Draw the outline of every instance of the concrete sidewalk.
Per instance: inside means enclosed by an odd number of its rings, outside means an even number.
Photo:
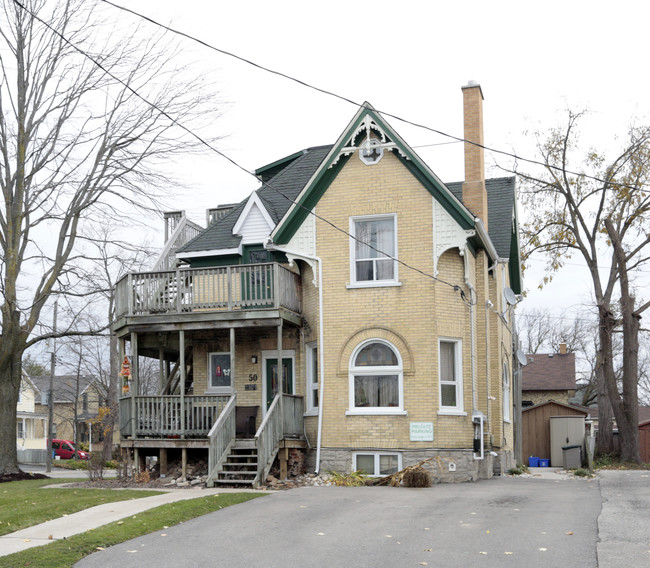
[[[241,492],[246,490],[215,488],[186,488],[188,489],[159,490],[164,492],[160,495],[103,504],[37,525],[20,530],[0,537],[0,557],[22,551],[32,547],[40,546],[96,528],[165,504],[227,492]],[[66,475],[49,475],[53,477],[66,477]]]

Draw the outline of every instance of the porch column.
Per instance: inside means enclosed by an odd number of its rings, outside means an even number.
[[[132,421],[131,428],[132,438],[136,438],[137,427],[138,421],[136,401],[136,396],[139,390],[139,377],[138,354],[138,341],[136,333],[131,333],[131,377],[132,381],[130,393],[131,401],[131,415]]]
[[[159,393],[163,395],[163,388],[165,387],[167,380],[167,376],[165,372],[166,370],[164,358],[164,349],[161,344],[159,347],[159,379],[160,377]]]
[[[277,367],[278,389],[278,395],[280,395],[280,401],[282,401],[283,389],[283,375],[282,356],[283,346],[282,341],[283,337],[283,325],[281,319],[277,329],[277,348],[278,352],[277,359]]]
[[[235,358],[236,354],[235,349],[235,328],[230,327],[230,371],[231,389],[231,393],[235,393]]]
[[[179,357],[180,371],[180,428],[181,438],[185,438],[185,393],[186,372],[185,359],[185,337],[184,332],[182,329],[179,333],[179,345],[180,355]],[[185,477],[185,469],[183,472],[183,477]],[[184,448],[184,456],[186,456]]]

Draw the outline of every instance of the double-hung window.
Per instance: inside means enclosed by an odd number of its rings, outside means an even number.
[[[402,363],[396,349],[388,343],[380,340],[370,340],[359,347],[352,356],[350,367],[350,410],[355,413],[393,413],[403,410],[403,392]]]
[[[440,413],[457,414],[463,414],[462,379],[461,350],[461,340],[445,339],[439,340],[439,373],[440,395]]]
[[[363,286],[383,285],[397,282],[397,238],[396,219],[395,215],[354,217],[350,221],[350,230],[353,237],[351,241],[351,281],[354,285]]]

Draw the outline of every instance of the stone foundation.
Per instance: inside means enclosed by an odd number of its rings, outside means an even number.
[[[511,452],[498,453],[496,457],[487,452],[483,460],[474,459],[472,451],[468,449],[462,450],[436,449],[411,451],[395,449],[390,451],[402,454],[402,468],[416,464],[426,459],[433,458],[423,466],[431,471],[434,483],[453,483],[473,481],[490,478],[501,473],[514,466],[514,462]],[[376,450],[358,449],[324,448],[321,452],[320,473],[324,474],[334,471],[341,473],[346,473],[352,471],[353,465],[353,453],[360,451],[378,451]],[[314,471],[316,456],[315,448],[309,455],[306,463],[308,471]]]

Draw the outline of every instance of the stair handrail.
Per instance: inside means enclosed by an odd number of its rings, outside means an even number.
[[[226,458],[235,441],[236,435],[236,393],[233,393],[229,401],[208,433],[209,445],[208,468],[209,474],[205,484],[208,486],[212,486],[219,470]]]
[[[254,482],[254,487],[265,480],[271,468],[279,447],[279,443],[283,436],[284,417],[282,409],[283,405],[282,403],[283,397],[277,393],[260,426],[255,435],[255,445],[257,449],[258,468],[258,472]]]

